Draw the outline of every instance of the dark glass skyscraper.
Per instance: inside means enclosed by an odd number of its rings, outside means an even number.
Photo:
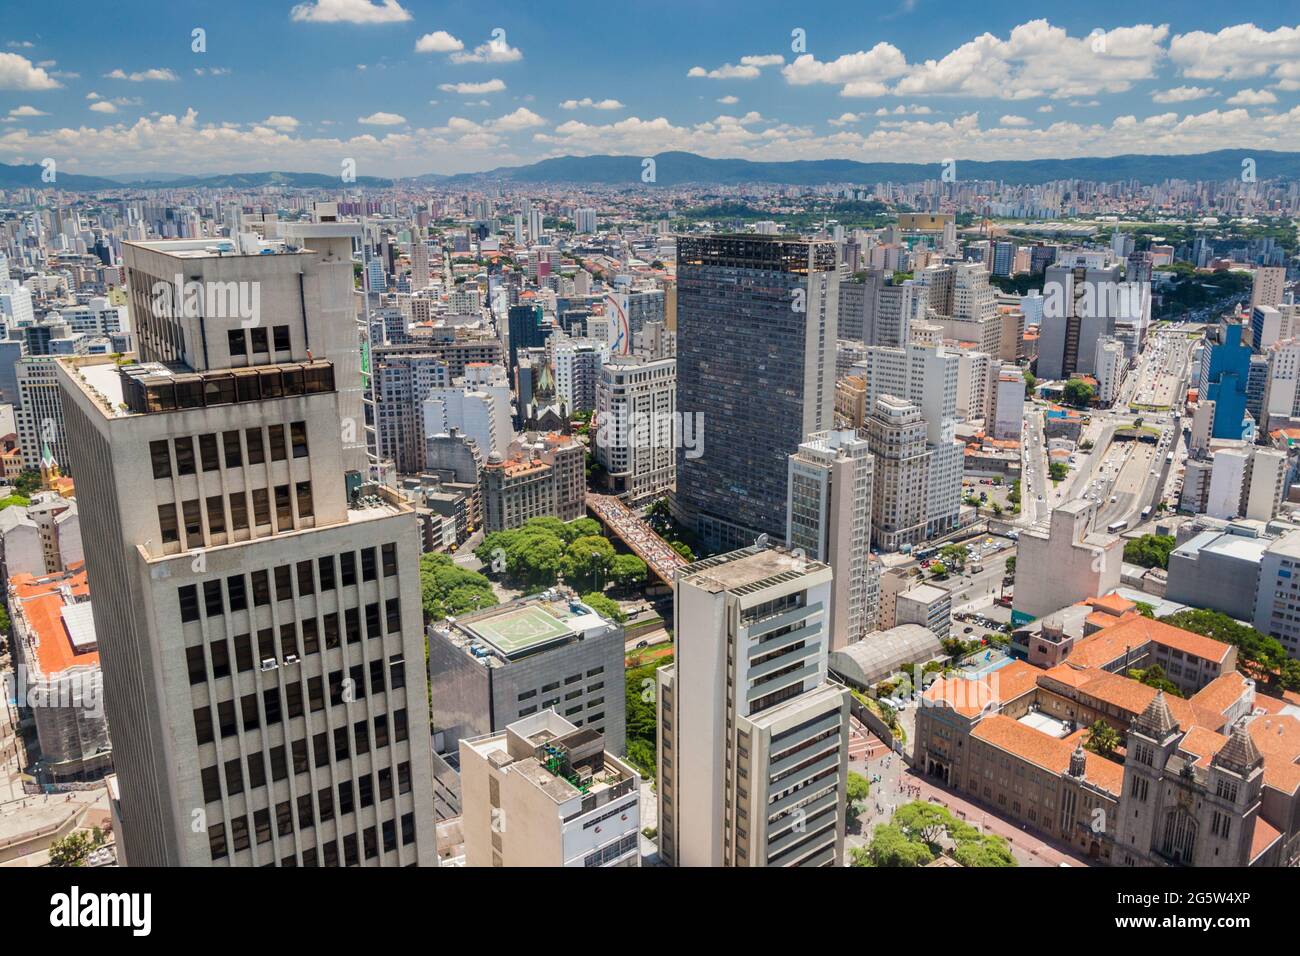
[[[549,333],[543,331],[543,310],[541,305],[523,304],[508,307],[508,322],[509,370],[511,381],[515,382],[519,350],[543,345]]]
[[[787,459],[809,433],[832,427],[836,336],[839,286],[834,242],[748,236],[684,237],[678,240],[677,363],[677,409],[693,442],[679,442],[675,504],[679,519],[693,529],[707,548],[718,550],[749,545],[760,532],[782,541],[786,529]]]

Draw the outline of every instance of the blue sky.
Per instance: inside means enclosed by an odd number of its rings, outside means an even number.
[[[888,0],[878,7],[838,2],[795,5],[768,0],[629,3],[420,2],[416,0],[231,0],[221,3],[127,1],[119,4],[11,4],[0,31],[0,162],[36,162],[54,156],[64,170],[85,172],[306,170],[333,172],[349,157],[363,176],[486,169],[562,154],[617,153],[647,155],[667,148],[763,160],[832,157],[932,162],[949,156],[978,159],[1192,152],[1234,145],[1300,150],[1300,9],[1289,3],[1186,4],[1097,2],[1036,15],[1017,5]],[[206,52],[192,52],[193,29],[205,30]]]

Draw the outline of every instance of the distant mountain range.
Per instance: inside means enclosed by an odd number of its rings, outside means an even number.
[[[1254,159],[1257,179],[1300,179],[1300,153],[1244,149],[1232,149],[1196,154],[1168,155],[1131,155],[1012,161],[957,160],[955,172],[960,180],[997,180],[1016,185],[1030,185],[1065,179],[1153,183],[1168,179],[1225,180],[1241,176],[1243,159]],[[939,178],[940,163],[867,163],[844,159],[779,162],[759,162],[737,159],[712,159],[686,152],[664,152],[655,155],[655,185],[709,184],[732,185],[751,183],[796,185],[859,184],[882,182],[909,183]],[[527,166],[503,167],[486,172],[448,177],[441,182],[495,180],[525,183],[580,183],[641,186],[644,157],[603,155],[547,159]]]
[[[654,155],[654,182],[643,182],[645,158],[638,156],[564,156],[526,165],[448,176],[434,173],[400,180],[357,176],[356,185],[376,188],[394,185],[458,185],[492,181],[521,183],[565,183],[636,187],[649,186],[772,184],[812,186],[839,183],[863,185],[877,182],[912,183],[939,178],[942,166],[938,163],[867,163],[844,159],[773,162],[708,158],[687,152],[665,152]],[[1300,153],[1245,149],[1227,149],[1197,154],[1161,155],[1132,154],[1110,157],[994,161],[956,160],[955,174],[959,180],[996,180],[1017,186],[1071,179],[1112,182],[1131,180],[1148,184],[1170,179],[1220,181],[1240,177],[1245,159],[1253,160],[1257,179],[1300,179]],[[272,185],[300,188],[326,188],[340,185],[338,175],[278,171],[191,176],[173,173],[133,173],[105,176],[59,173],[55,184],[43,183],[41,165],[0,165],[0,188],[49,187],[78,191],[168,188],[253,188]]]
[[[194,176],[171,173],[148,174],[144,173],[123,174],[119,176],[96,176],[58,172],[54,183],[47,183],[42,180],[43,167],[38,164],[16,165],[0,164],[0,188],[53,188],[74,191],[173,188],[252,188],[271,185],[299,188],[325,188],[341,185],[338,174],[275,171]],[[355,185],[378,188],[392,185],[394,180],[376,177],[358,176]]]

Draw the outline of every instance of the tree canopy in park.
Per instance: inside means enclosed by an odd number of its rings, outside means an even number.
[[[482,574],[456,566],[448,554],[426,553],[420,557],[420,574],[423,611],[428,620],[444,618],[449,615],[455,616],[496,605],[498,601],[487,578]]]

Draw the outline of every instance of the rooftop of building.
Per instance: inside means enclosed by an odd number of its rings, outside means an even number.
[[[1060,775],[1067,772],[1076,743],[1045,733],[1029,725],[997,713],[982,720],[972,731],[973,737],[1017,756],[1053,774]],[[1085,752],[1085,780],[1110,794],[1117,796],[1122,792],[1123,774],[1122,765],[1090,752]]]
[[[487,667],[499,667],[547,649],[576,641],[604,636],[619,627],[580,601],[574,592],[552,589],[538,594],[525,597],[430,626],[433,630]]]
[[[581,798],[580,812],[585,812],[622,794],[635,792],[638,775],[629,766],[604,750],[604,734],[591,727],[579,728],[549,709],[512,722],[504,731],[462,741],[462,745],[480,755],[495,768],[519,775],[558,806]]]
[[[174,239],[127,241],[122,244],[127,247],[134,247],[182,259],[225,258],[240,256],[250,256],[296,254],[306,251],[278,239],[265,239],[253,233],[245,233],[232,238]]]
[[[40,577],[22,571],[9,577],[10,610],[16,619],[20,615],[26,624],[29,649],[34,653],[30,661],[45,676],[51,676],[75,667],[98,666],[99,657],[89,599],[90,593],[86,571],[82,562],[75,562],[67,571]]]
[[[741,594],[749,593],[817,571],[828,569],[827,565],[781,548],[753,546],[688,564],[679,571],[679,581],[713,593],[725,591]]]
[[[1034,689],[1040,670],[1026,662],[1017,660],[989,674],[973,679],[959,676],[938,678],[922,695],[927,706],[947,706],[965,717],[977,717],[982,711],[995,709],[998,705],[1007,703]]]
[[[1272,539],[1260,537],[1248,537],[1240,534],[1217,530],[1207,530],[1195,536],[1176,548],[1174,552],[1183,557],[1194,557],[1204,552],[1257,564],[1273,543]]]
[[[932,604],[950,597],[950,592],[930,584],[919,584],[898,595],[898,599],[906,599],[921,603]]]
[[[865,635],[862,639],[830,653],[829,667],[857,686],[868,686],[894,673],[905,663],[925,663],[944,655],[941,642],[935,634],[922,625],[909,623]]]

